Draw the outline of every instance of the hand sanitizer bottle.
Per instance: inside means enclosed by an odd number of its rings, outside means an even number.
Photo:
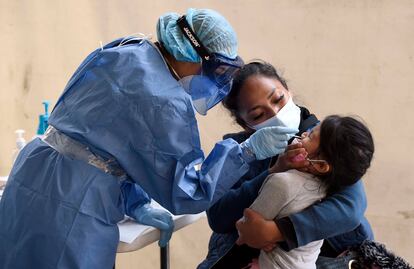
[[[39,123],[38,127],[37,132],[33,139],[37,137],[42,138],[48,126],[48,119],[50,114],[48,113],[49,101],[43,101],[42,104],[44,105],[45,113],[39,115]]]
[[[13,152],[13,160],[12,158],[13,163],[14,163],[20,151],[26,144],[26,142],[23,136],[23,135],[25,132],[24,130],[20,129],[16,130],[15,132],[17,136],[16,139],[16,147]]]

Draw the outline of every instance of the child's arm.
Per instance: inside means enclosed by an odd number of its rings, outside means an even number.
[[[256,211],[262,215],[266,220],[271,220],[278,216],[282,209],[288,204],[297,196],[298,190],[297,181],[290,178],[288,173],[276,173],[269,176],[264,183],[257,198],[250,207],[252,209]]]
[[[326,238],[330,238],[350,231],[357,227],[360,223],[365,211],[367,204],[365,192],[362,181],[358,182],[327,198],[322,202],[314,205],[303,211],[275,221],[285,238],[288,245],[288,249],[291,249],[308,244],[310,242]]]
[[[300,212],[281,218],[274,220],[266,220],[259,214],[248,212],[252,216],[251,220],[237,223],[237,227],[243,239],[238,243],[245,243],[252,247],[261,248],[269,243],[276,243],[282,241],[286,242],[283,249],[290,250],[302,246],[314,241],[334,237],[350,231],[360,224],[364,214],[367,205],[366,198],[362,182],[358,182],[327,198],[320,203],[315,204]]]

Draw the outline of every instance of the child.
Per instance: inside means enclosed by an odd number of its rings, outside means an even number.
[[[296,156],[295,159],[299,161],[305,159],[309,160],[309,165],[303,171],[291,170],[281,173],[270,174],[262,186],[259,195],[250,208],[260,213],[267,219],[277,219],[298,212],[319,201],[328,195],[338,191],[342,188],[355,183],[363,176],[370,165],[374,151],[374,145],[371,133],[366,126],[356,119],[349,117],[342,117],[334,115],[326,118],[309,133],[304,133],[301,137],[300,142],[307,152],[306,156]],[[316,268],[315,264],[323,241],[319,240],[287,252],[278,247],[269,252],[261,251],[258,262],[253,262],[252,267],[264,269],[272,268],[305,269]]]

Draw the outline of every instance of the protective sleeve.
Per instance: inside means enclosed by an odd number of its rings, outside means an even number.
[[[209,224],[212,230],[217,233],[227,233],[234,232],[236,229],[235,225],[236,221],[243,217],[243,211],[251,205],[258,195],[258,193],[263,183],[268,175],[268,170],[266,170],[251,180],[243,182],[239,188],[230,190],[219,200],[207,210],[207,215]]]
[[[123,199],[125,214],[133,218],[132,214],[137,207],[150,202],[150,198],[141,187],[133,182],[126,180],[122,182],[120,187]]]
[[[242,149],[238,143],[232,139],[227,139],[217,143],[211,152],[203,162],[202,157],[194,160],[194,155],[184,155],[182,159],[177,163],[175,175],[175,184],[173,184],[173,204],[162,204],[174,214],[197,213],[206,210],[225,194],[249,169],[248,161],[253,160],[248,156],[246,157]],[[186,161],[187,156],[192,161]]]
[[[303,246],[311,242],[336,236],[345,233],[354,229],[359,225],[364,215],[367,205],[366,194],[361,180],[356,183],[343,189],[343,190],[326,198],[323,202],[316,204],[301,212],[288,216],[294,228],[296,239],[292,238],[287,238],[289,233],[283,234],[283,230],[292,230],[286,227],[288,222],[281,220],[277,220],[276,222],[286,240],[289,250],[298,247]]]

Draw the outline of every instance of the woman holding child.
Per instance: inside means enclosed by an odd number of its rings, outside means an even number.
[[[209,242],[209,253],[205,261],[200,264],[199,268],[210,268],[215,264],[215,268],[243,268],[260,255],[258,249],[272,250],[277,244],[277,248],[286,251],[306,246],[312,242],[325,239],[321,251],[317,264],[318,268],[330,268],[324,266],[350,246],[359,244],[366,239],[374,239],[369,223],[363,215],[366,208],[366,199],[363,186],[358,177],[363,174],[368,167],[373,154],[373,144],[366,143],[367,152],[362,158],[366,163],[347,181],[333,181],[325,186],[329,194],[323,201],[298,212],[294,210],[278,216],[275,220],[266,220],[256,212],[248,209],[259,195],[262,186],[269,174],[286,171],[293,168],[298,168],[305,172],[311,168],[319,167],[319,164],[309,162],[306,157],[306,151],[300,143],[289,146],[286,152],[278,157],[254,162],[246,175],[242,177],[234,187],[214,205],[207,212],[209,223],[214,232]],[[272,65],[261,62],[254,62],[244,66],[234,80],[232,90],[223,103],[244,131],[240,133],[228,135],[224,138],[232,138],[241,143],[257,130],[269,126],[282,126],[299,128],[299,136],[308,131],[318,124],[318,120],[306,108],[298,107],[294,104],[286,83],[277,73]],[[364,130],[364,139],[372,141],[368,130]],[[236,227],[236,222],[243,217],[244,209],[245,213],[244,221],[239,221],[237,225],[240,235],[240,239]],[[330,125],[334,125],[339,119],[331,119]],[[304,158],[296,158],[293,162],[292,157],[298,155]],[[240,246],[234,245],[238,238]],[[347,150],[339,148],[344,154]],[[241,243],[247,243],[249,247]]]

